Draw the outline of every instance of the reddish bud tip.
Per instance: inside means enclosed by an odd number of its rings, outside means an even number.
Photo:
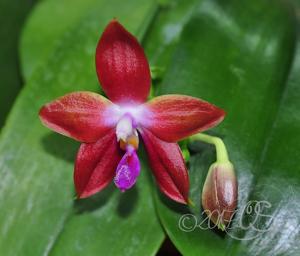
[[[203,188],[202,195],[202,204],[205,212],[213,223],[217,225],[220,229],[224,230],[225,226],[230,222],[235,212],[237,204],[237,193],[238,187],[233,165],[229,162],[227,163],[216,163],[212,164],[207,175],[205,183]]]

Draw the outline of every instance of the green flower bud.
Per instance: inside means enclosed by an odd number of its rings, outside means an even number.
[[[236,208],[237,204],[237,193],[238,187],[233,165],[229,162],[217,163],[212,164],[208,172],[202,193],[202,204],[206,214],[207,214],[211,221],[224,231],[225,227],[231,220]]]

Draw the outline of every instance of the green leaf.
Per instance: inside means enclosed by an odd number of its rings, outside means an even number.
[[[32,6],[34,1],[30,0],[19,1],[17,0],[0,0],[0,70],[1,83],[0,104],[0,128],[3,124],[7,114],[10,109],[17,94],[21,88],[22,83],[20,73],[19,74],[18,51],[19,35],[25,18]]]
[[[151,183],[144,171],[135,190],[121,196],[114,188],[110,187],[93,198],[78,202],[70,200],[73,194],[72,175],[73,160],[78,145],[70,140],[48,132],[38,124],[36,113],[41,104],[65,93],[76,90],[97,90],[98,85],[94,70],[93,58],[96,42],[106,22],[113,16],[120,15],[121,22],[142,39],[151,63],[166,75],[155,91],[161,93],[182,93],[203,98],[224,108],[229,113],[223,124],[210,132],[224,139],[237,172],[239,183],[239,210],[227,234],[214,230],[204,230],[198,227],[188,233],[179,228],[179,222],[183,214],[195,214],[185,224],[191,227],[196,217],[198,223],[205,219],[200,206],[201,191],[209,166],[215,159],[214,148],[197,143],[190,145],[192,153],[190,162],[191,197],[196,206],[191,210],[171,202],[159,193],[155,194],[157,209],[161,222],[174,244],[185,255],[299,255],[299,208],[300,202],[298,157],[299,153],[299,71],[299,50],[294,51],[295,37],[293,14],[281,3],[264,0],[242,1],[236,0],[164,1],[148,32],[149,25],[154,13],[148,1],[111,1],[80,3],[74,9],[76,18],[68,20],[68,15],[56,16],[64,28],[55,28],[56,22],[47,11],[59,6],[59,1],[44,0],[45,10],[39,14],[37,10],[24,35],[28,42],[38,42],[35,49],[29,45],[21,49],[28,54],[23,63],[33,70],[38,69],[19,98],[3,134],[0,145],[1,162],[1,201],[0,226],[1,234],[0,247],[5,255],[37,255],[46,254],[69,255],[95,255],[99,254],[118,255],[154,255],[164,236],[156,220],[150,195]],[[262,200],[270,203],[270,208],[264,207],[257,221],[255,211],[245,215],[243,211],[250,200]],[[47,33],[43,33],[45,21],[50,28],[49,40],[51,47],[47,46]],[[252,227],[240,228],[240,219],[246,225],[254,224],[256,228],[267,229],[258,231]],[[82,3],[87,9],[78,10]],[[201,226],[208,227],[205,220]],[[64,10],[69,8],[63,2]],[[42,35],[38,40],[35,35]],[[38,54],[45,50],[46,54]],[[146,30],[146,37],[142,37]]]
[[[50,254],[65,255],[96,255],[100,254],[115,255],[154,255],[164,238],[164,234],[155,214],[150,191],[150,183],[146,174],[148,170],[145,164],[137,187],[128,193],[120,195],[114,187],[110,187],[101,193],[92,198],[80,201],[74,201],[74,191],[72,177],[74,157],[79,144],[51,132],[42,126],[38,118],[38,112],[41,105],[68,92],[80,90],[98,91],[99,87],[96,76],[94,64],[94,56],[95,48],[101,32],[112,17],[117,17],[128,29],[136,34],[144,30],[156,9],[152,2],[145,0],[140,1],[130,0],[125,1],[115,0],[96,2],[90,12],[76,23],[70,29],[60,40],[55,51],[51,55],[48,62],[36,69],[18,99],[1,134],[0,149],[0,163],[1,167],[0,180],[0,204],[1,208],[0,217],[0,242],[1,254],[8,256],[21,255],[46,255]]]
[[[44,63],[52,52],[60,43],[59,38],[70,31],[70,28],[80,21],[91,9],[95,6],[96,2],[100,3],[105,3],[105,0],[74,0],[70,1],[68,0],[43,0],[35,8],[27,22],[21,39],[20,50],[20,54],[22,73],[26,80],[28,80],[38,66]]]
[[[152,26],[149,30],[144,40],[144,47],[146,52],[149,59],[150,65],[152,65],[163,70],[169,66],[170,59],[172,55],[179,40],[181,32],[184,26],[189,20],[193,14],[195,6],[201,1],[197,0],[191,0],[187,1],[173,0],[168,2],[164,5],[160,7],[159,11],[156,16]]]
[[[151,74],[153,81],[153,85],[151,89],[151,97],[158,93],[156,92],[159,86],[161,86],[161,81],[170,62],[172,54],[176,49],[182,29],[192,16],[194,12],[194,8],[199,4],[199,0],[182,1],[180,0],[175,0],[171,1],[164,1],[160,7],[150,28],[144,40],[144,47],[151,67]]]
[[[55,49],[60,45],[61,39],[63,37],[70,32],[70,28],[81,20],[94,8],[95,4],[107,4],[107,1],[103,0],[75,0],[71,2],[68,0],[45,0],[38,4],[30,16],[25,26],[21,40],[20,50],[21,66],[23,75],[27,81],[33,73],[35,69],[44,64]],[[141,40],[144,35],[150,24],[147,24],[152,21],[154,13],[149,12],[145,20],[144,25],[141,26],[137,35]],[[115,13],[112,13],[110,18],[114,17]]]
[[[217,1],[207,0],[199,4],[194,13],[194,17],[187,25],[181,35],[181,39],[175,50],[160,89],[158,93],[181,93],[203,98],[225,109],[228,113],[224,122],[210,133],[223,138],[228,148],[231,159],[236,168],[239,184],[238,212],[227,234],[214,230],[209,230],[200,206],[201,191],[209,166],[215,161],[215,153],[211,147],[197,144],[191,145],[191,149],[196,153],[191,157],[190,164],[191,198],[196,204],[195,208],[189,209],[173,203],[158,193],[156,199],[159,216],[164,227],[173,242],[183,255],[299,255],[300,217],[299,211],[300,197],[299,187],[300,183],[299,161],[299,71],[299,58],[294,59],[292,72],[290,69],[294,53],[295,35],[293,14],[280,2],[259,1]],[[266,205],[257,213],[246,214],[244,210],[250,200],[265,201],[271,205]],[[240,220],[244,221],[245,225],[254,224],[244,229],[240,227]],[[179,222],[184,214],[194,214],[186,215],[185,223]],[[196,221],[203,228],[197,227],[193,228]],[[191,230],[184,232],[182,224]]]

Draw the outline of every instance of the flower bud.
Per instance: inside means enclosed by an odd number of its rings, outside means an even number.
[[[204,185],[202,193],[202,204],[205,212],[213,223],[217,225],[220,229],[224,230],[226,226],[231,220],[236,208],[237,202],[237,180],[235,174],[233,165],[229,162],[224,163],[216,163],[212,164],[208,172]]]

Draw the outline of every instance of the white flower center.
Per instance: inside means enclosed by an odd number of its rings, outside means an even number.
[[[117,140],[120,141],[121,139],[126,142],[128,138],[129,137],[133,134],[135,129],[133,127],[133,120],[130,114],[126,114],[122,116],[118,122],[116,128],[116,132]]]

